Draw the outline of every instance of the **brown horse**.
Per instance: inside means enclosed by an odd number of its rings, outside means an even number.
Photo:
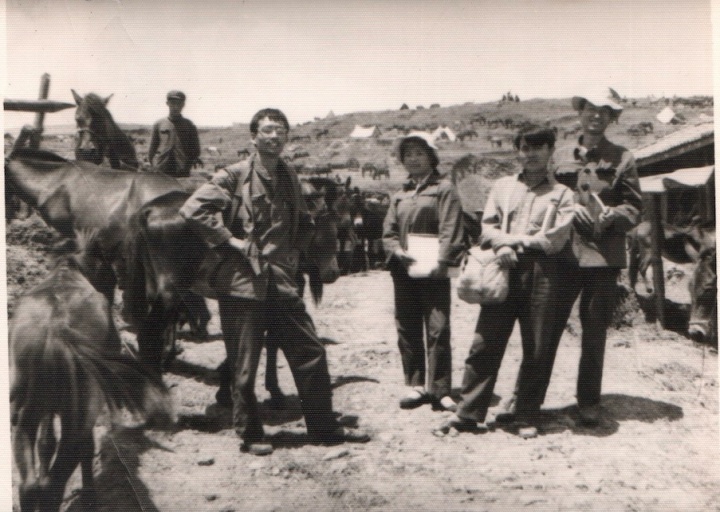
[[[119,127],[108,110],[107,105],[112,95],[104,99],[94,93],[90,93],[83,97],[75,91],[71,90],[77,105],[75,116],[78,134],[75,152],[77,160],[87,161],[101,165],[107,157],[111,168],[135,171],[140,167],[134,147],[130,139]]]
[[[153,198],[173,190],[185,190],[184,185],[176,179],[160,173],[141,174],[124,171],[109,171],[99,172],[101,168],[90,163],[69,161],[44,150],[20,149],[13,152],[5,161],[5,187],[36,210],[47,224],[68,239],[73,239],[78,230],[91,230],[97,233],[93,243],[97,244],[102,251],[103,257],[115,266],[120,262],[120,249],[130,216],[143,204]],[[112,298],[112,292],[107,297]]]
[[[107,170],[87,162],[72,162],[46,151],[21,148],[14,151],[5,161],[5,175],[6,201],[15,195],[38,211],[45,223],[59,232],[65,238],[63,244],[73,240],[77,231],[91,230],[97,233],[92,243],[97,246],[93,254],[97,254],[112,270],[113,279],[102,292],[112,302],[117,278],[122,288],[125,273],[122,243],[125,239],[130,216],[149,200],[171,191],[184,191],[195,187],[188,179],[177,179],[161,173],[140,173]],[[190,314],[191,323],[197,332],[203,332],[209,319],[209,314],[206,309],[195,307],[196,314]],[[198,306],[205,305],[196,300]]]
[[[21,482],[19,489],[21,511],[57,511],[60,507],[68,480],[79,464],[82,471],[83,492],[82,499],[89,510],[94,500],[93,471],[94,442],[92,429],[105,404],[114,413],[124,409],[142,417],[169,418],[170,412],[167,391],[160,380],[135,359],[121,354],[121,341],[112,321],[111,303],[95,289],[86,276],[103,279],[106,273],[95,266],[98,259],[75,255],[60,260],[45,281],[23,296],[16,305],[9,331],[13,451]],[[60,422],[60,431],[55,431],[55,418]]]

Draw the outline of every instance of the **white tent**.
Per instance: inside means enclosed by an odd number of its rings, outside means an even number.
[[[446,138],[452,142],[456,141],[456,135],[453,130],[448,127],[439,127],[431,134],[435,140],[439,140],[443,138]]]
[[[673,110],[668,106],[659,113],[656,117],[656,119],[664,124],[670,123],[675,118],[675,114]]]
[[[376,137],[380,135],[380,131],[376,126],[364,127],[356,125],[353,131],[350,135],[351,138],[367,138]]]

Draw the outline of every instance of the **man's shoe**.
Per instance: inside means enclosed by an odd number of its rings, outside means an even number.
[[[454,414],[453,414],[438,427],[432,431],[436,435],[444,435],[449,433],[452,428],[460,432],[479,432],[486,431],[487,427],[483,423],[480,427],[477,421],[467,418],[462,418]]]
[[[436,411],[444,411],[457,412],[457,403],[449,396],[445,396],[439,400],[433,400],[432,409]]]
[[[405,409],[413,409],[432,401],[430,396],[424,389],[419,387],[415,387],[404,397],[400,401],[400,408]]]
[[[263,456],[272,454],[274,450],[273,445],[266,441],[251,442],[243,440],[240,445],[240,451],[243,453],[248,453],[257,456]]]
[[[513,394],[509,399],[504,402],[501,408],[501,411],[496,414],[495,419],[495,423],[506,424],[510,424],[514,422],[516,418],[516,407],[517,397]]]
[[[601,416],[601,411],[600,406],[601,405],[597,404],[592,406],[579,406],[579,415],[581,423],[585,426],[590,427],[595,427],[599,425]]]
[[[342,426],[327,434],[311,436],[312,441],[318,444],[330,445],[348,443],[368,443],[372,438],[366,433],[344,428]]]

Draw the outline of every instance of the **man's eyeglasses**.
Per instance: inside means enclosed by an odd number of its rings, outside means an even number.
[[[277,127],[267,126],[260,129],[259,132],[263,134],[264,135],[270,135],[274,133],[279,136],[282,136],[287,135],[288,131],[286,128],[282,127]]]

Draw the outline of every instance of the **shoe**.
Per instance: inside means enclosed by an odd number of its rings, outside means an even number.
[[[510,424],[515,421],[516,411],[516,401],[517,397],[513,394],[502,406],[501,411],[496,414],[495,419],[495,423],[506,424]]]
[[[538,437],[538,431],[537,427],[533,426],[529,426],[525,425],[518,428],[518,436],[524,439],[529,439]]]
[[[372,439],[367,433],[351,430],[341,426],[327,434],[311,436],[311,439],[314,443],[326,445],[330,445],[348,443],[366,443]]]
[[[252,455],[259,456],[264,456],[272,454],[274,450],[273,446],[269,442],[262,440],[264,441],[251,442],[243,440],[240,445],[240,451],[243,453],[248,453]]]
[[[401,409],[413,409],[418,407],[424,404],[431,402],[431,397],[423,388],[415,387],[404,397],[400,400],[399,404]]]
[[[581,423],[585,426],[594,427],[599,425],[601,416],[601,411],[600,406],[601,405],[597,404],[592,406],[579,406],[579,415]]]
[[[436,435],[444,435],[449,433],[452,428],[460,432],[470,432],[487,430],[483,423],[480,427],[477,421],[467,418],[462,418],[454,414],[453,414],[438,427],[432,431]]]
[[[432,409],[436,411],[444,411],[457,412],[457,405],[455,401],[449,396],[445,396],[439,400],[433,400]]]

